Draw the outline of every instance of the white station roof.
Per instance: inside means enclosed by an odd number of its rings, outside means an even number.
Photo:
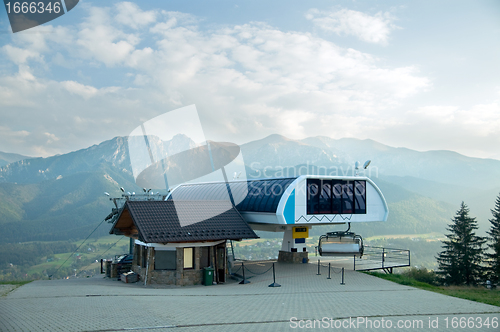
[[[234,181],[227,182],[211,182],[180,185],[173,190],[167,199],[176,201],[181,200],[231,200],[231,196],[237,209],[247,222],[255,229],[272,230],[266,226],[303,225],[318,225],[363,222],[386,221],[388,216],[388,208],[383,194],[373,181],[366,177],[353,176],[349,177],[305,175],[291,178],[276,178]]]

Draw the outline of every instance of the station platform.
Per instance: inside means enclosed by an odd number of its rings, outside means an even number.
[[[331,279],[327,279],[327,268],[322,267],[321,275],[317,275],[317,262],[311,254],[310,264],[275,263],[276,281],[282,287],[267,287],[273,282],[272,261],[244,262],[250,284],[242,284],[230,279],[224,284],[209,286],[143,286],[142,282],[127,284],[98,275],[91,278],[35,281],[20,287],[0,297],[0,331],[227,331],[286,331],[299,329],[314,321],[323,322],[323,327],[318,325],[312,330],[321,330],[328,324],[351,322],[347,329],[345,323],[343,330],[375,331],[386,330],[380,327],[382,319],[386,325],[390,320],[393,330],[418,331],[457,331],[451,325],[452,319],[469,318],[491,321],[495,317],[500,317],[500,307],[464,300],[397,284],[352,270],[352,262],[334,262]],[[424,325],[397,329],[398,322]],[[345,285],[341,285],[340,271],[344,263]],[[460,330],[495,331],[495,329],[484,327]],[[429,327],[431,322],[440,324],[437,328]],[[321,266],[329,261],[321,259]]]

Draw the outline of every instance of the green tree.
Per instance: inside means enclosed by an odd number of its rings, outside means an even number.
[[[469,285],[476,284],[481,278],[484,270],[481,265],[483,254],[483,246],[486,241],[483,237],[476,236],[474,230],[478,228],[476,219],[469,216],[469,210],[463,201],[456,215],[452,220],[452,224],[448,225],[447,229],[452,234],[446,234],[447,240],[442,241],[444,250],[438,254],[437,260],[439,265],[439,270],[437,273],[441,275],[445,283],[449,284],[460,285],[464,284]]]
[[[493,215],[493,218],[489,220],[491,224],[491,229],[486,233],[489,235],[488,239],[489,241],[488,246],[491,250],[491,253],[486,253],[485,256],[488,263],[488,277],[492,282],[496,284],[500,281],[500,193],[496,200],[495,207],[491,211]]]

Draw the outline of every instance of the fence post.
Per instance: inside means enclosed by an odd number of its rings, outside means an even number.
[[[344,280],[344,267],[342,267],[342,271],[341,275],[342,273],[341,285],[345,285]]]
[[[318,258],[318,270],[317,275],[321,275],[320,270],[320,261]]]
[[[331,279],[330,272],[331,274],[330,270],[331,272],[331,263],[329,263],[328,270],[328,275],[327,279]]]
[[[275,265],[273,262],[273,283],[268,286],[269,287],[281,287],[281,285],[276,283],[275,276]]]
[[[244,263],[242,262],[243,278],[242,282],[241,280],[239,284],[247,284],[251,282],[247,280],[246,281],[245,274]]]
[[[382,257],[382,268],[384,268],[385,254],[385,248],[383,248]]]

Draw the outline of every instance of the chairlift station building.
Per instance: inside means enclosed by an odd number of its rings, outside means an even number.
[[[244,229],[241,220],[254,230],[284,232],[279,261],[301,263],[307,256],[305,240],[312,226],[382,221],[386,221],[388,216],[388,207],[382,192],[370,178],[358,176],[325,176],[303,175],[297,177],[247,180],[224,182],[190,183],[180,185],[173,189],[164,202],[157,203],[175,206],[178,216],[176,222],[180,224],[173,226],[180,237],[170,239],[146,231],[144,225],[152,223],[144,218],[134,217],[127,202],[119,217],[114,223],[110,233],[127,235],[136,239],[135,253],[142,252],[144,247],[154,247],[157,251],[177,249],[177,254],[192,253],[181,248],[202,248],[204,240],[207,247],[213,246],[216,241],[218,246],[227,239],[240,240],[246,238],[255,238],[255,233],[247,231],[238,235],[230,233],[232,221],[224,219],[230,223],[225,226],[229,233],[223,232],[208,221],[223,213],[235,217],[234,224],[237,229]],[[192,234],[208,230],[218,231],[218,235],[207,238],[201,237],[197,240],[190,240]],[[216,205],[223,210],[217,212],[212,209],[205,210],[199,208],[200,204]],[[197,275],[201,278],[201,265],[190,261],[192,268],[200,271]],[[175,263],[175,270],[181,273],[183,268],[181,263]],[[194,260],[200,261],[202,249],[198,249]],[[125,209],[130,217],[125,221],[123,216]],[[143,253],[144,259],[148,257],[149,253]],[[225,261],[225,257],[219,257],[219,261]],[[197,277],[195,283],[201,283]],[[162,233],[169,233],[166,228]],[[156,225],[161,220],[155,220]],[[135,264],[141,264],[134,259]],[[142,209],[147,208],[145,204]]]
[[[364,177],[341,177],[304,175],[300,177],[233,181],[227,185],[223,182],[211,183],[184,184],[175,188],[167,199],[172,200],[229,200],[232,194],[237,209],[252,229],[265,231],[284,232],[281,252],[289,253],[298,252],[305,252],[305,238],[309,229],[316,225],[356,223],[361,222],[386,221],[388,216],[388,207],[382,192],[371,179]]]

